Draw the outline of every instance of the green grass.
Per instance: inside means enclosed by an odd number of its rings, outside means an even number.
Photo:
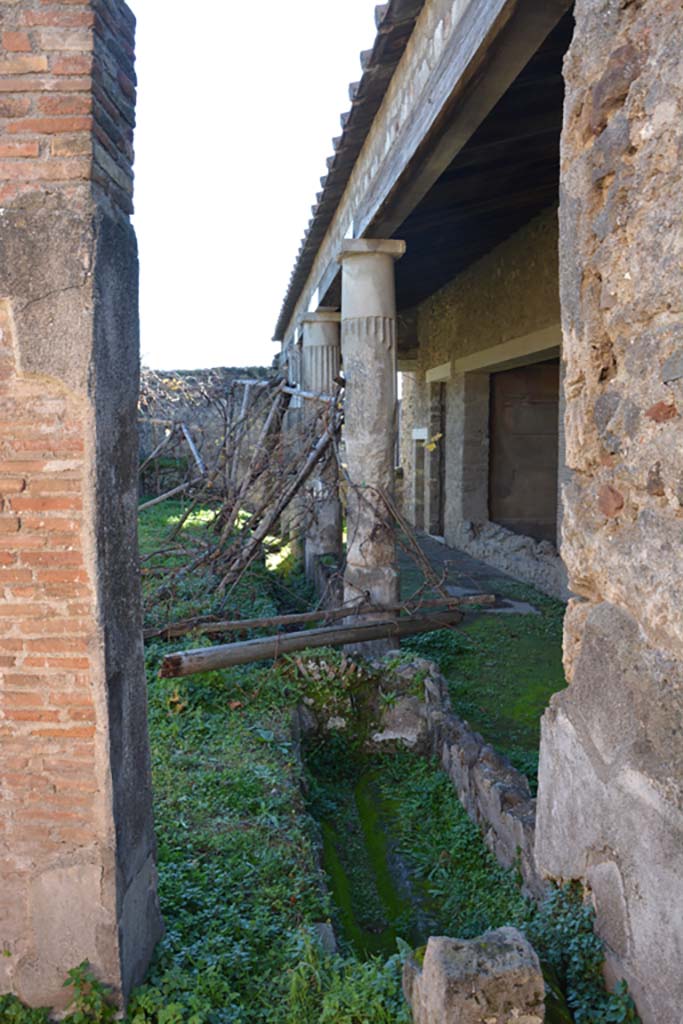
[[[540,719],[552,695],[566,686],[562,665],[562,633],[563,603],[540,594],[531,587],[496,579],[491,581],[490,589],[533,604],[541,615],[507,615],[481,614],[455,630],[442,630],[407,639],[404,648],[436,661],[447,680],[454,711],[504,754],[535,783],[540,739]]]
[[[400,987],[401,956],[391,952],[400,937],[415,942],[436,931],[468,936],[509,921],[525,927],[569,997],[577,1024],[636,1021],[625,995],[607,996],[601,982],[602,948],[592,932],[591,915],[575,893],[559,892],[538,911],[520,897],[513,874],[499,868],[456,799],[445,775],[406,752],[366,765],[356,757],[368,724],[363,696],[373,674],[340,676],[341,657],[333,652],[322,653],[319,672],[304,680],[291,662],[249,666],[177,680],[159,680],[157,669],[165,652],[198,642],[191,636],[170,645],[157,641],[147,644],[149,715],[160,897],[166,929],[145,983],[133,996],[126,1019],[129,1024],[410,1024]],[[356,729],[350,757],[342,739],[309,752],[305,774],[289,736],[290,712],[305,693],[312,693],[316,706],[341,707]],[[311,596],[301,575],[283,558],[273,572],[263,563],[253,566],[236,601],[242,615],[299,606]],[[67,1024],[110,1024],[114,1010],[83,964],[71,974],[77,1003]],[[160,549],[183,507],[166,503],[141,515],[141,544],[145,553]],[[181,607],[205,613],[212,608],[211,579],[186,577],[168,608],[177,619]],[[314,936],[314,924],[332,917],[350,930],[339,954],[325,954]],[[0,996],[0,1020],[9,1024],[47,1024],[47,1011],[28,1011],[12,997]],[[309,811],[326,825],[331,888],[339,900],[336,909],[324,885],[319,863],[320,828]],[[206,528],[206,511],[189,521],[183,532],[195,542]],[[567,1017],[556,1008],[548,1024],[565,1024]],[[461,671],[463,653],[448,650]],[[148,623],[160,614],[155,605],[147,609]],[[378,935],[382,940],[368,946],[367,934]],[[158,560],[181,556],[167,550]],[[308,784],[309,803],[301,795]]]

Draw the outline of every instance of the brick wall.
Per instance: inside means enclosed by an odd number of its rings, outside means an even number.
[[[6,955],[0,958],[0,992],[11,990],[32,1005],[64,1006],[70,996],[61,987],[67,970],[86,958],[121,997],[141,979],[160,929],[156,893],[135,532],[136,456],[135,410],[138,381],[137,256],[128,216],[132,209],[132,138],[134,119],[133,16],[119,0],[53,3],[36,0],[1,0],[0,17],[0,461],[0,936]]]
[[[37,865],[49,861],[64,863],[74,854],[91,850],[96,857],[102,842],[106,780],[96,757],[95,734],[100,722],[91,683],[98,656],[98,639],[93,616],[94,590],[85,555],[83,488],[85,474],[83,409],[69,392],[54,382],[17,380],[13,334],[8,303],[0,305],[0,695],[0,781],[3,811],[0,821],[0,871],[6,888],[0,900],[0,934],[13,962],[19,963],[32,946],[24,901],[11,899],[29,884]]]
[[[123,211],[132,212],[132,174],[135,89],[134,53],[134,18],[126,6],[116,0],[74,0],[64,3],[4,1],[0,5],[0,26],[2,50],[0,57],[0,204],[41,187],[73,186],[86,181],[96,182]]]

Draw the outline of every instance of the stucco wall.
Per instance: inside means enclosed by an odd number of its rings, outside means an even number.
[[[415,506],[413,429],[428,427],[429,380],[436,375],[447,382],[446,449],[446,541],[557,596],[566,597],[566,575],[555,547],[547,542],[538,543],[488,522],[488,373],[515,358],[530,362],[538,358],[539,347],[559,342],[558,226],[556,209],[547,210],[417,307],[418,355],[414,370],[404,376],[404,414],[402,424],[402,447],[405,478],[405,511],[412,520]],[[476,355],[485,353],[482,366],[460,367],[458,362],[470,358],[470,364],[477,364]]]

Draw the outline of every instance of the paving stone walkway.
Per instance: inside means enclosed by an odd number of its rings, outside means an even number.
[[[472,594],[489,593],[496,594],[496,604],[488,611],[498,614],[540,614],[534,606],[524,601],[514,600],[500,592],[506,588],[496,586],[504,581],[511,585],[519,582],[507,574],[459,550],[426,535],[420,535],[418,539],[423,553],[439,578],[443,580],[445,589],[454,596],[467,596]],[[399,567],[401,575],[401,595],[403,599],[410,597],[424,582],[423,572],[410,555],[399,546]]]

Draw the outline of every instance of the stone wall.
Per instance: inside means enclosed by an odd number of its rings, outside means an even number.
[[[160,930],[156,890],[136,534],[137,481],[135,415],[138,380],[137,256],[131,225],[134,19],[121,0],[50,4],[19,0],[0,5],[0,28],[5,55],[0,62],[0,179],[0,476],[0,783],[0,930],[6,955],[0,958],[0,991],[12,990],[30,1004],[62,1007],[70,995],[62,986],[66,971],[86,958],[120,998],[142,978]]]
[[[567,597],[566,574],[555,547],[547,541],[538,543],[488,521],[489,372],[522,360],[532,361],[544,350],[557,352],[560,340],[556,210],[547,210],[416,308],[419,349],[414,367],[403,379],[403,408],[401,446],[404,475],[404,509],[413,523],[415,519],[415,430],[429,433],[429,381],[443,379],[447,387],[445,447],[446,473],[445,541],[557,597]],[[436,455],[425,451],[425,472]],[[423,520],[429,524],[428,495]]]
[[[382,711],[379,727],[371,739],[376,746],[399,744],[436,758],[452,782],[459,799],[472,821],[481,828],[484,841],[503,867],[510,868],[519,864],[526,892],[535,897],[543,895],[544,884],[537,870],[534,853],[536,800],[532,797],[527,778],[513,767],[509,761],[452,712],[447,684],[435,663],[422,659],[415,660],[394,670],[392,682],[395,693],[402,694],[394,706]],[[405,692],[414,689],[417,679],[424,681],[424,701]]]
[[[683,623],[680,598],[683,579],[683,357],[683,180],[683,83],[680,60],[683,49],[683,13],[679,0],[642,0],[636,3],[576,0],[576,34],[565,64],[567,90],[563,137],[560,255],[566,389],[566,451],[573,479],[565,489],[563,554],[575,594],[565,624],[565,658],[570,687],[554,697],[543,721],[536,853],[539,865],[550,877],[584,879],[593,890],[599,930],[606,942],[611,976],[626,976],[645,1024],[679,1024],[683,1002]]]

